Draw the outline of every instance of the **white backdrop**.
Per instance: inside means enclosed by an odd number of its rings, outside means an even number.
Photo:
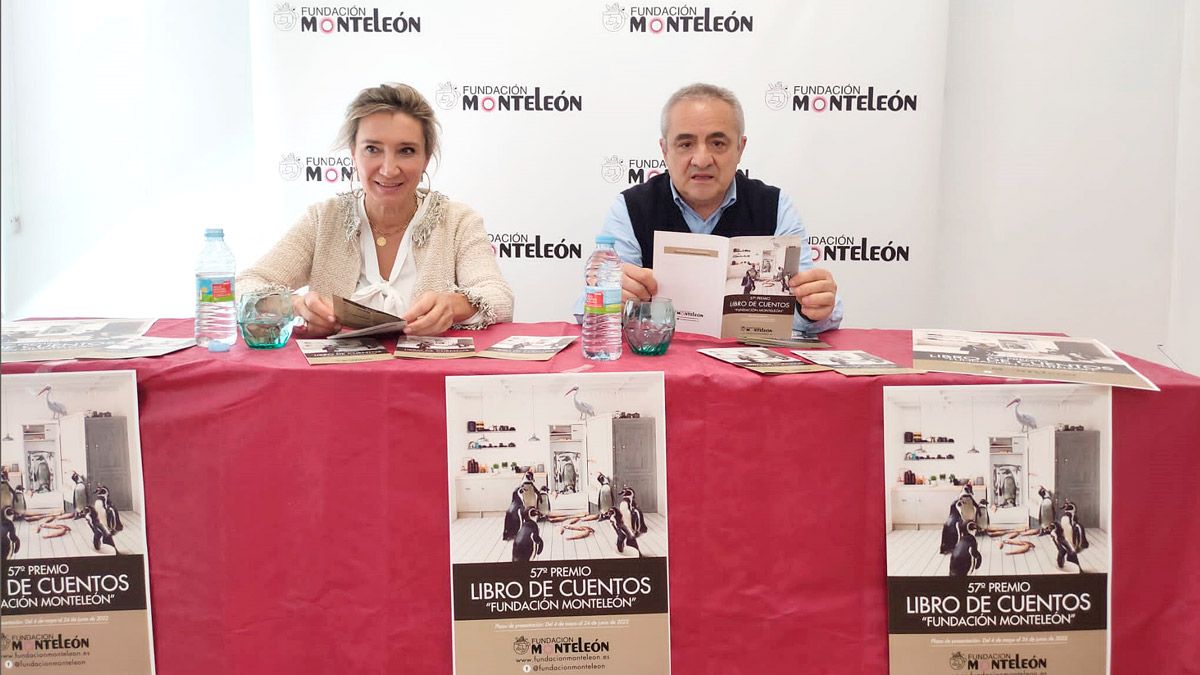
[[[774,3],[737,1],[718,5],[539,1],[522,3],[422,4],[394,1],[363,5],[259,5],[251,14],[257,180],[272,187],[275,227],[261,229],[241,250],[260,250],[311,204],[348,187],[348,153],[330,147],[347,104],[361,88],[386,81],[407,81],[433,102],[444,129],[443,161],[431,178],[433,186],[481,211],[507,278],[515,288],[517,321],[564,320],[582,288],[582,266],[610,203],[619,192],[661,168],[659,117],[662,104],[674,89],[700,79],[731,88],[744,103],[748,141],[742,165],[752,176],[779,186],[793,196],[815,240],[840,242],[816,250],[840,281],[853,323],[902,328],[933,318],[904,299],[931,295],[947,13],[945,2]],[[402,16],[406,32],[355,32],[363,17],[373,21]],[[568,110],[526,110],[533,98]],[[694,32],[697,27],[735,28],[735,32]]]
[[[625,31],[605,31],[606,3],[392,3],[361,6],[421,20],[421,32],[321,34],[276,28],[276,3],[216,0],[199,5],[138,0],[114,5],[71,1],[30,3],[2,0],[2,276],[3,316],[189,316],[193,265],[206,226],[223,225],[243,266],[263,252],[307,205],[339,190],[341,185],[280,178],[283,157],[328,158],[343,108],[359,88],[385,80],[407,80],[432,97],[446,81],[455,87],[515,85],[581,97],[582,111],[563,113],[442,110],[447,146],[433,185],[483,212],[490,233],[577,244],[586,255],[608,203],[629,181],[606,182],[602,172],[607,157],[629,165],[657,161],[657,116],[666,93],[698,78],[734,87],[747,108],[749,145],[743,166],[792,193],[813,235],[908,247],[907,263],[822,260],[837,274],[847,301],[847,326],[927,326],[1054,330],[1101,339],[1118,349],[1161,361],[1157,343],[1192,371],[1200,372],[1200,280],[1193,262],[1200,254],[1200,213],[1197,209],[1200,0],[1177,0],[1134,7],[1120,0],[1004,3],[752,2],[706,5],[712,15],[753,19],[753,30],[730,33],[629,33],[633,5],[621,4]],[[519,319],[562,318],[577,289],[580,260],[504,258],[500,262],[518,290]],[[787,87],[852,85],[917,96],[917,110],[897,113],[771,110],[766,93],[776,81]]]

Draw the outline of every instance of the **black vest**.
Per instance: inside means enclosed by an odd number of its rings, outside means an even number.
[[[641,249],[643,267],[653,268],[653,232],[658,231],[690,232],[679,208],[674,201],[668,173],[663,173],[623,192],[634,233]],[[738,236],[771,236],[776,232],[780,189],[747,177],[739,171],[735,175],[737,200],[724,211],[712,234],[729,237]]]

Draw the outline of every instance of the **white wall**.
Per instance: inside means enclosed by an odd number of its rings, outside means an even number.
[[[908,298],[914,323],[978,329],[1057,330],[1100,339],[1120,350],[1161,361],[1159,342],[1181,365],[1200,373],[1200,271],[1188,264],[1200,255],[1200,97],[1198,0],[1039,3],[1019,2],[949,4],[940,200],[936,293]],[[281,231],[283,224],[266,221],[254,179],[249,19],[265,10],[238,0],[203,3],[3,3],[3,305],[5,320],[34,316],[187,316],[192,312],[190,271],[206,225],[225,225],[236,250],[261,227]],[[872,280],[847,267],[848,326],[883,325],[851,299],[870,295]],[[810,221],[839,224],[837,213],[809,213]],[[601,144],[635,155],[626,142]],[[581,224],[599,222],[598,213],[578,216]],[[856,217],[856,198],[841,219]],[[9,219],[16,214],[23,225],[15,232]]]

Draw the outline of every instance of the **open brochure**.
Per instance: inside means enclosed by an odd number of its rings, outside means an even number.
[[[864,351],[856,350],[790,350],[794,354],[814,363],[827,366],[839,373],[848,376],[865,376],[899,374],[923,373],[924,371],[900,366],[892,362]]]
[[[543,361],[552,359],[556,354],[571,344],[577,338],[574,336],[510,336],[478,353],[480,357],[511,360],[528,360]]]
[[[788,279],[799,271],[804,242],[800,236],[761,236],[728,238],[723,236],[659,231],[655,233],[654,274],[660,296],[671,298],[677,313],[677,330],[724,338],[744,338],[757,337],[790,338],[797,304],[788,287]]]
[[[408,337],[397,340],[394,356],[398,358],[448,359],[473,357],[476,355],[473,338],[467,337]]]
[[[810,363],[761,347],[743,347],[739,348],[704,348],[696,351],[724,362],[764,374],[777,374],[821,372],[831,370],[828,366]]]
[[[310,365],[320,365],[334,363],[347,363],[384,360],[390,360],[393,355],[374,338],[336,339],[297,339],[296,343]]]
[[[353,301],[334,295],[333,303],[336,320],[343,326],[354,330],[343,332],[330,336],[330,339],[343,339],[377,335],[384,335],[402,332],[406,325],[405,320],[389,313],[373,309]]]

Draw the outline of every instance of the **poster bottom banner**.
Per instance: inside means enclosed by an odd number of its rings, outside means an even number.
[[[891,674],[896,675],[948,675],[968,673],[1006,673],[1010,675],[1092,675],[1106,672],[1106,630],[1101,630],[1024,633],[996,633],[892,634],[889,639]]]

